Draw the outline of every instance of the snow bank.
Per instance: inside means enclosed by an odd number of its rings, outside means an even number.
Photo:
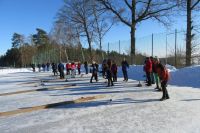
[[[196,66],[188,67],[180,69],[176,69],[175,67],[168,65],[166,65],[166,66],[170,73],[170,79],[169,84],[179,86],[189,87],[200,88],[200,66]],[[145,80],[145,76],[144,78],[145,73],[143,71],[143,65],[136,65],[134,66],[130,66],[129,70],[128,68],[128,73],[129,79],[138,80],[143,81],[141,80]],[[123,77],[122,71],[120,66],[119,68],[118,66],[118,75],[119,77]]]
[[[200,66],[191,66],[193,67],[188,67],[176,70],[177,71],[172,71],[171,73],[171,77],[170,84],[173,85],[188,87],[200,88]]]
[[[6,68],[4,69],[0,69],[0,75],[3,75],[11,73],[22,72],[32,72],[32,69],[30,68]]]

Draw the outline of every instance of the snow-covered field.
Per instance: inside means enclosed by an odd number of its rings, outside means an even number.
[[[200,66],[196,66],[188,68],[184,68],[179,70],[172,70],[170,84],[168,88],[170,99],[162,102],[159,101],[163,93],[154,91],[155,86],[149,87],[136,87],[139,79],[143,83],[144,77],[142,66],[134,66],[129,69],[129,74],[130,80],[126,83],[121,80],[124,80],[120,77],[114,87],[107,88],[104,79],[100,78],[98,83],[89,83],[90,75],[77,76],[75,79],[68,79],[69,81],[65,82],[54,77],[49,72],[33,73],[29,69],[11,70],[0,70],[0,133],[199,133],[200,131]],[[96,95],[96,99],[92,99],[82,103],[73,103],[45,109],[34,109],[29,112],[22,112],[29,107],[33,107],[66,101],[70,101],[82,98],[92,97]],[[21,112],[7,116],[4,112],[12,111],[14,110],[21,110]],[[42,91],[35,90],[43,88],[55,88]],[[67,87],[62,87],[65,85],[71,85],[76,83],[76,86]],[[15,95],[9,92],[22,92]],[[119,76],[122,76],[120,69],[119,71]],[[50,82],[43,82],[41,85],[41,81],[46,81],[46,80]],[[30,92],[25,92],[26,91],[34,90]]]

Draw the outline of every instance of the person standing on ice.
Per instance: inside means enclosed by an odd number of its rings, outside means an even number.
[[[60,62],[58,66],[58,70],[60,74],[60,79],[64,79],[64,65]]]
[[[81,73],[80,68],[81,70],[81,62],[79,61],[77,65],[78,72],[79,76]]]
[[[122,70],[124,78],[124,80],[122,80],[127,82],[128,80],[127,68],[129,68],[129,65],[125,58],[124,59],[121,64],[122,66]]]
[[[151,81],[152,84],[155,84],[155,77],[154,73],[155,73],[153,69],[154,69],[155,64],[154,63],[154,59],[151,55],[150,59],[152,63],[152,72],[150,73]]]
[[[49,71],[50,65],[50,63],[48,61],[46,65],[47,67],[47,71]]]
[[[113,78],[113,82],[117,82],[117,64],[113,61],[112,67],[111,67]]]
[[[105,78],[106,78],[106,74],[107,64],[107,60],[105,58],[102,63],[102,77]]]
[[[44,73],[45,71],[46,65],[43,63],[42,66]]]
[[[160,81],[157,71],[157,65],[160,63],[159,58],[155,57],[154,60],[154,62],[153,71],[156,83],[156,87],[155,90],[157,91],[161,91],[160,82]]]
[[[106,72],[108,83],[107,87],[110,87],[110,83],[112,87],[114,85],[113,82],[112,77],[112,73],[111,66],[112,68],[112,63],[111,59],[108,59],[107,61]]]
[[[86,74],[88,74],[88,62],[86,60],[84,63],[84,66]]]
[[[162,98],[159,100],[162,101],[168,99],[169,99],[169,97],[168,92],[166,86],[167,88],[167,83],[169,79],[169,73],[165,66],[160,63],[157,65],[157,72],[161,81],[161,85],[163,94]]]
[[[35,64],[33,64],[35,63],[31,64],[31,66],[33,70],[34,73],[35,71]]]
[[[97,83],[98,80],[97,73],[98,72],[96,62],[95,64],[94,60],[91,66],[91,70],[92,74],[90,81],[91,84],[94,77]]]
[[[57,70],[57,65],[54,63],[52,63],[52,69],[55,77],[55,75],[58,75]]]
[[[73,61],[71,64],[71,72],[72,78],[75,78],[76,72],[76,65]]]
[[[66,75],[70,75],[71,65],[72,64],[68,62],[66,65]]]
[[[41,72],[41,64],[40,63],[36,66],[38,67],[38,71]]]
[[[152,67],[152,63],[149,57],[147,57],[145,63],[145,69],[147,80],[147,84],[145,85],[150,86],[152,85],[151,78]]]

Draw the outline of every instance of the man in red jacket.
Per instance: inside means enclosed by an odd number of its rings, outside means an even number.
[[[149,57],[147,57],[145,63],[145,70],[147,78],[147,86],[151,86],[152,82],[151,84],[151,77],[152,67],[152,63]]]
[[[169,73],[167,69],[166,70],[165,66],[160,63],[157,65],[157,72],[159,76],[161,83],[162,90],[163,94],[162,98],[160,100],[162,101],[168,99],[169,99],[169,97],[168,92],[166,86],[167,88],[167,83],[169,79]]]

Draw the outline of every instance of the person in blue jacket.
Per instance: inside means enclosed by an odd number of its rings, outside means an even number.
[[[125,80],[127,83],[128,79],[127,68],[129,68],[129,65],[125,58],[124,59],[121,64],[122,66],[122,70],[124,78],[124,82]]]

